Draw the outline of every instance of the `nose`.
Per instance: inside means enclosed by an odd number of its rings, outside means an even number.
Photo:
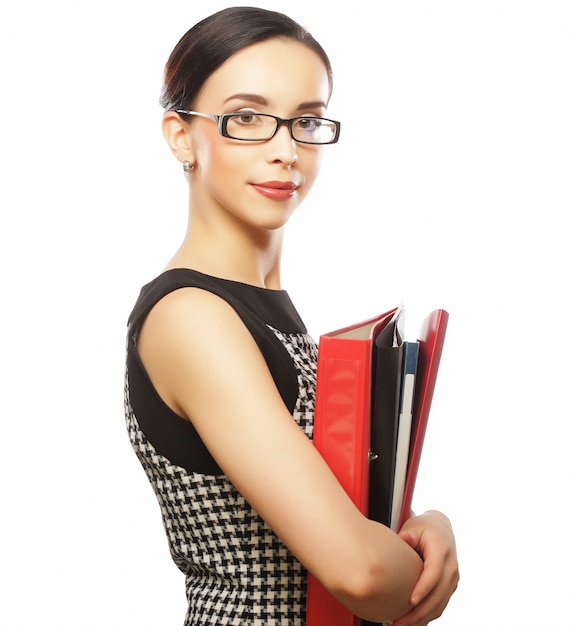
[[[270,161],[276,163],[282,163],[290,166],[296,164],[298,160],[297,142],[292,137],[287,123],[283,122],[279,127],[276,133],[267,143],[269,152],[268,153]]]

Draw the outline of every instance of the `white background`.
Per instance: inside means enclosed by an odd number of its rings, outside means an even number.
[[[572,236],[574,141],[574,13],[570,1],[491,0],[333,3],[271,0],[261,6],[286,12],[309,28],[330,53],[335,71],[335,92],[329,114],[343,123],[341,142],[328,149],[320,180],[288,228],[283,280],[313,335],[366,318],[405,300],[409,333],[415,336],[421,319],[434,307],[448,309],[450,320],[415,500],[415,509],[440,508],[450,515],[457,534],[462,576],[460,586],[440,623],[444,626],[574,624],[571,608],[572,520]],[[122,388],[125,322],[141,285],[156,275],[180,241],[186,221],[186,191],[181,171],[161,138],[158,99],[163,65],[179,37],[195,22],[229,3],[102,0],[98,3],[33,1],[3,4],[0,13],[1,97],[0,101],[1,400],[1,582],[0,623],[15,626],[43,623],[61,626],[175,626],[182,623],[185,602],[182,576],[170,560],[155,498],[128,443],[123,421]]]

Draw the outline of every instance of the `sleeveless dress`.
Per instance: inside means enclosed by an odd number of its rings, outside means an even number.
[[[285,404],[302,430],[312,440],[316,374],[317,345],[309,335],[286,291],[276,291],[209,276],[189,269],[173,269],[163,273],[142,288],[128,323],[125,387],[125,419],[130,440],[157,497],[172,559],[185,576],[188,605],[184,626],[286,626],[301,626],[305,625],[307,572],[223,474],[191,423],[181,418],[164,403],[154,388],[138,355],[136,344],[139,331],[147,314],[160,299],[173,290],[186,287],[200,288],[216,294],[232,306],[253,337],[262,353]]]

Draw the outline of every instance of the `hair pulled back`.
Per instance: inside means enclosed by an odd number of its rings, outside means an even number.
[[[329,83],[332,89],[332,70],[329,58],[322,47],[305,28],[284,14],[256,7],[232,7],[217,12],[197,23],[179,41],[172,52],[165,67],[160,103],[165,111],[190,108],[202,87],[211,74],[235,53],[250,45],[277,37],[285,37],[301,42],[317,53],[324,63],[328,73]]]

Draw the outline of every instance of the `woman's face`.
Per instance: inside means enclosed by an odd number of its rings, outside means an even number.
[[[232,216],[244,224],[257,229],[272,230],[282,227],[313,185],[319,170],[322,153],[322,146],[297,143],[291,137],[287,126],[281,126],[274,137],[266,141],[248,142],[221,137],[214,121],[196,116],[189,123],[189,135],[195,168],[192,175],[192,205],[195,210],[207,210],[210,215]],[[241,111],[272,114],[284,118],[299,116],[325,116],[329,90],[327,70],[316,53],[301,43],[287,39],[272,39],[246,48],[235,54],[209,77],[192,107],[195,111],[217,115]]]

